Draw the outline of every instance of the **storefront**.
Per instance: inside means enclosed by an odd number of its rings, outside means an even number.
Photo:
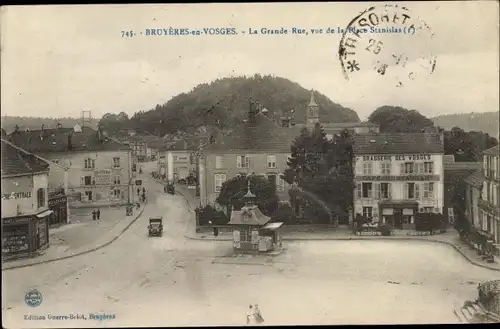
[[[418,212],[418,202],[400,200],[402,201],[381,201],[379,204],[379,217],[382,221],[382,223],[391,225],[393,228],[398,229],[413,230],[415,227],[415,216]]]
[[[49,207],[53,212],[49,217],[49,226],[57,226],[66,224],[68,222],[67,203],[67,197],[64,193],[64,191],[49,193],[49,199],[48,203]]]
[[[32,255],[34,253],[49,247],[49,217],[52,213],[52,210],[46,210],[36,215],[14,217],[2,219],[2,258],[7,259],[28,256]]]

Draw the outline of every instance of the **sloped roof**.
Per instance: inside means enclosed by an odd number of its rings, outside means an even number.
[[[182,140],[170,141],[163,141],[163,144],[159,146],[158,150],[160,151],[177,150],[187,150],[187,143],[186,141],[181,139]]]
[[[246,122],[227,135],[224,136],[212,144],[208,145],[205,149],[206,152],[224,151],[226,153],[230,153],[236,150],[272,151],[277,152],[289,153],[294,136],[285,128],[278,126],[271,120],[261,113],[255,115],[255,122]]]
[[[336,130],[353,128],[360,127],[377,127],[378,125],[366,121],[364,122],[326,122],[324,123],[320,122],[321,125],[324,130],[331,129]],[[301,129],[304,127],[310,128],[314,128],[315,124],[297,124],[294,126],[290,128],[296,128]]]
[[[452,155],[444,155],[443,158],[443,163],[454,163],[455,161],[455,157],[452,153]]]
[[[494,155],[499,156],[500,154],[500,145],[498,145],[484,151],[484,154],[489,155]]]
[[[228,224],[233,225],[251,225],[262,226],[268,223],[271,219],[271,218],[263,214],[257,206],[253,206],[251,207],[243,207],[240,211],[234,210],[231,214],[231,218]]]
[[[32,155],[23,152],[17,149],[2,139],[1,144],[1,157],[2,161],[1,166],[1,176],[12,175],[28,175],[34,173],[49,171],[49,164],[43,161]]]
[[[481,187],[485,179],[482,170],[478,170],[472,174],[466,178],[465,177],[465,182],[470,185],[474,187],[479,188]]]
[[[90,151],[106,151],[129,150],[130,148],[122,143],[101,134],[100,140],[96,130],[88,127],[83,127],[81,132],[76,132],[71,128],[62,128],[12,132],[9,136],[8,140],[17,146],[34,153],[54,153],[67,152]],[[70,138],[71,140],[71,150],[68,146]]]
[[[354,141],[353,150],[355,154],[401,154],[444,153],[444,147],[441,138],[441,134],[435,133],[370,133],[366,134],[358,134],[354,135]]]
[[[444,163],[444,171],[468,171],[473,172],[482,168],[482,162],[454,162],[452,163]]]

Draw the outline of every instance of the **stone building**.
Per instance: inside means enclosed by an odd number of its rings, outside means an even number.
[[[419,212],[443,213],[443,156],[444,152],[443,135],[435,133],[377,133],[375,134],[358,134],[354,136],[354,144],[353,149],[355,157],[354,165],[355,183],[354,204],[355,212],[363,215],[377,222],[387,223],[398,229],[414,229],[415,214]]]
[[[42,126],[40,130],[28,130],[24,131],[16,130],[7,136],[10,142],[36,155],[68,168],[68,181],[67,186],[68,202],[71,207],[90,207],[114,205],[123,205],[133,201],[132,185],[131,176],[132,162],[131,151],[129,147],[104,135],[100,129],[94,130],[88,127],[76,126],[72,128],[64,128],[60,125],[54,129],[46,129]]]

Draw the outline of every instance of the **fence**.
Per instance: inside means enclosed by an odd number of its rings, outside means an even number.
[[[478,289],[478,300],[483,306],[487,311],[500,315],[500,280],[493,280],[479,284]]]

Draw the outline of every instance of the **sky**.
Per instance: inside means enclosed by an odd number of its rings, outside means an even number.
[[[93,117],[124,111],[129,115],[164,103],[179,93],[186,93],[199,84],[230,76],[269,74],[286,78],[308,89],[314,89],[340,104],[356,111],[362,120],[380,105],[395,105],[417,110],[428,117],[442,114],[498,111],[499,91],[499,4],[495,1],[444,2],[408,2],[412,22],[425,22],[430,30],[422,29],[415,35],[400,33],[373,33],[360,40],[354,59],[363,62],[362,69],[345,78],[338,55],[341,34],[290,34],[292,27],[309,29],[345,28],[353,18],[372,5],[381,8],[385,3],[329,3],[148,5],[133,4],[123,5],[25,6],[1,7],[1,115],[66,117],[80,117],[82,110],[91,111]],[[239,35],[159,36],[144,36],[146,29],[168,28],[235,28]],[[404,68],[392,65],[383,77],[370,67],[379,58],[387,58],[394,54],[408,56],[408,65]],[[421,71],[398,87],[401,77],[408,77],[412,67],[418,67],[419,57],[436,59],[435,72]],[[370,53],[360,46],[371,38],[383,43],[381,56]],[[248,29],[278,29],[282,27],[290,32],[286,35],[249,35]],[[121,31],[135,31],[135,37],[122,37]],[[389,13],[400,10],[392,8]]]

